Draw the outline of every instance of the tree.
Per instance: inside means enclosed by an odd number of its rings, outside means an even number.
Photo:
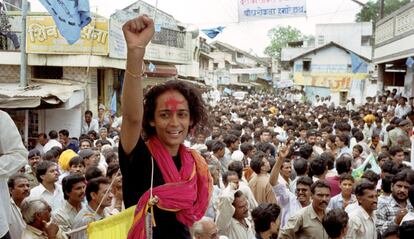
[[[300,30],[290,26],[285,27],[281,26],[270,29],[267,34],[271,41],[270,45],[265,48],[264,54],[268,55],[268,56],[276,58],[280,63],[281,57],[281,50],[288,45],[289,42],[299,41],[300,40],[304,37]]]
[[[370,0],[370,1],[366,3],[359,13],[357,13],[356,18],[356,22],[368,22],[370,21],[375,22],[379,19],[380,7],[380,0]],[[384,16],[385,16],[393,12],[406,4],[410,2],[410,0],[384,0]]]

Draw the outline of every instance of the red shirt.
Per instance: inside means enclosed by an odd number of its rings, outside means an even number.
[[[331,189],[331,197],[332,197],[340,193],[341,192],[340,185],[340,181],[339,176],[335,176],[327,178],[324,180],[330,185]]]

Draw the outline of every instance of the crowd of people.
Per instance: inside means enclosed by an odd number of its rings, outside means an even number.
[[[106,116],[104,107],[99,107],[99,116],[95,119],[91,111],[85,111],[81,137],[73,138],[65,128],[39,134],[37,147],[27,152],[11,119],[5,112],[0,111],[0,195],[3,208],[0,212],[0,238],[24,239],[35,238],[88,238],[85,225],[119,213],[136,204],[135,219],[127,238],[228,238],[232,239],[307,238],[321,239],[326,238],[409,238],[414,229],[414,159],[411,154],[414,114],[412,97],[408,100],[395,92],[386,91],[378,97],[368,97],[366,103],[357,106],[353,99],[345,106],[335,106],[330,100],[305,102],[299,90],[286,90],[277,94],[252,93],[243,100],[226,97],[210,106],[204,103],[198,90],[181,81],[172,81],[147,89],[144,96],[138,80],[141,72],[129,72],[142,62],[145,46],[153,35],[153,21],[145,16],[127,22],[123,29],[128,45],[127,71],[122,102],[123,118],[112,120]],[[145,218],[150,211],[152,220]]]

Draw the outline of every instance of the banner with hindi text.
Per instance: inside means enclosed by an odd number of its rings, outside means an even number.
[[[300,73],[294,73],[294,81],[295,85],[309,86],[318,87],[323,87],[328,88],[332,91],[338,92],[339,91],[349,91],[351,84],[352,80],[364,80],[368,78],[368,74],[362,73],[355,73],[357,74],[349,73],[321,73],[317,72],[313,73]]]
[[[108,47],[108,20],[104,18],[93,18],[91,22],[81,30],[81,38],[71,45],[65,40],[59,32],[55,23],[51,16],[27,16],[27,26],[26,49],[27,53],[59,54],[81,54],[104,55],[108,55],[109,52]]]
[[[306,16],[306,0],[238,0],[238,11],[239,21],[246,21],[266,19],[285,17],[293,17]]]

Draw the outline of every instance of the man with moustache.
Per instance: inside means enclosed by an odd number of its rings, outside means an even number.
[[[302,238],[323,239],[327,239],[329,238],[322,224],[326,209],[330,200],[330,187],[327,183],[322,180],[313,183],[311,187],[312,197],[312,203],[308,206],[300,210],[293,216],[288,220],[286,225],[281,231],[278,239]]]
[[[82,202],[84,201],[85,195],[86,180],[84,176],[80,174],[72,174],[63,178],[62,183],[62,187],[65,201],[63,202],[62,206],[52,213],[52,218],[55,223],[59,225],[64,232],[69,232],[72,228],[73,223],[76,216],[82,208]]]
[[[11,211],[9,225],[9,231],[11,238],[21,238],[21,237],[26,226],[26,224],[23,218],[20,210],[20,206],[23,200],[30,195],[30,186],[29,181],[24,174],[17,173],[11,176],[8,180],[8,185],[11,198],[10,199],[11,207]]]
[[[401,171],[395,175],[392,181],[392,187],[391,185],[392,194],[388,203],[380,204],[376,212],[377,221],[376,224],[377,229],[382,233],[391,225],[399,225],[402,219],[413,207],[408,200],[408,191],[410,187],[411,183],[410,178],[408,171]]]
[[[296,212],[310,204],[310,200],[311,194],[310,188],[312,184],[312,179],[307,176],[300,177],[296,182],[296,195],[295,195],[287,189],[285,185],[279,183],[278,181],[279,173],[283,164],[286,154],[289,153],[289,150],[282,150],[275,164],[272,169],[269,182],[272,186],[276,199],[278,205],[282,208],[280,224],[281,230],[285,225],[290,217]]]
[[[106,215],[105,208],[110,206],[112,199],[113,195],[110,191],[106,193],[109,189],[110,183],[108,179],[104,177],[100,177],[89,180],[85,190],[85,194],[88,202],[88,205],[81,209],[73,221],[72,229],[74,229],[82,227],[88,225],[89,223],[103,219]],[[87,239],[87,235],[85,230],[79,232],[71,234],[71,239]]]
[[[374,212],[377,207],[377,194],[375,185],[368,181],[363,179],[360,183],[358,183],[355,189],[355,193],[359,204],[349,215],[348,228],[346,239],[377,239],[377,234],[375,225],[376,219]]]
[[[225,188],[221,194],[218,199],[217,213],[216,224],[219,230],[219,235],[224,235],[230,238],[245,239],[250,239],[254,237],[252,224],[247,220],[249,212],[248,202],[245,195],[238,189],[238,185],[232,182]]]
[[[36,169],[38,164],[43,161],[41,157],[41,152],[37,149],[33,149],[29,151],[28,159],[28,163],[30,167],[27,168],[25,174],[29,181],[31,189],[39,185],[39,183],[36,176]]]

